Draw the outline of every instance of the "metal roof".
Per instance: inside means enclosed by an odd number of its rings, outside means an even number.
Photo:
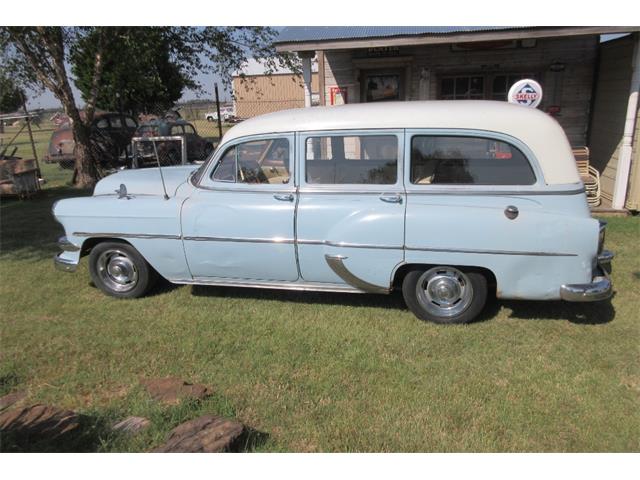
[[[284,28],[280,33],[275,43],[291,43],[315,41],[341,40],[371,38],[376,38],[438,34],[478,32],[535,28],[536,27],[492,26],[295,26]]]

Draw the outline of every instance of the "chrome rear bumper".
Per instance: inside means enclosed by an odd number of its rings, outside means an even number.
[[[586,302],[606,300],[612,296],[612,284],[608,274],[611,272],[611,262],[614,256],[613,252],[605,250],[598,255],[597,264],[598,274],[593,278],[592,283],[563,285],[560,289],[560,295],[563,300],[574,302]]]

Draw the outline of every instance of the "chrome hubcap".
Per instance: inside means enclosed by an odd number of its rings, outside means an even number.
[[[131,259],[124,251],[115,249],[103,252],[99,257],[97,263],[98,274],[105,285],[112,290],[120,292],[125,292],[133,289],[137,285],[138,279],[138,271],[134,263]]]
[[[436,316],[449,317],[457,315],[465,310],[471,303],[473,296],[473,290],[470,282],[468,278],[464,273],[457,269],[452,267],[435,267],[423,273],[419,279],[416,289],[416,296],[421,305],[431,314]]]

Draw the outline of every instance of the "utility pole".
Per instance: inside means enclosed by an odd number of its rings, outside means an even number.
[[[220,110],[220,106],[218,88],[217,81],[214,85],[215,95],[216,105],[217,115],[218,125],[219,137],[218,144],[219,144],[222,138],[222,127],[221,122],[222,122]]]

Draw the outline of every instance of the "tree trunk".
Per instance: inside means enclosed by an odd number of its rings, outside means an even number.
[[[75,181],[75,186],[82,188],[89,188],[94,186],[99,176],[96,162],[94,157],[94,153],[91,144],[91,134],[90,127],[86,126],[82,121],[72,123],[73,133],[75,144],[75,171],[74,175]]]

